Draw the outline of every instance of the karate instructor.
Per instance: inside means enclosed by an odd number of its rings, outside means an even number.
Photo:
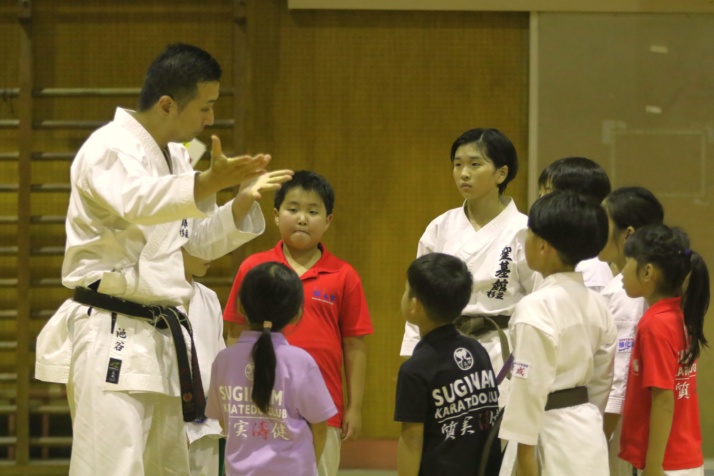
[[[193,289],[184,277],[181,247],[195,256],[209,260],[217,259],[264,232],[265,221],[256,202],[264,192],[276,189],[293,175],[290,171],[265,172],[270,155],[227,158],[222,153],[219,139],[213,135],[211,167],[200,174],[192,169],[184,144],[215,122],[213,108],[219,97],[220,66],[210,54],[192,45],[172,44],[149,65],[136,111],[117,108],[113,121],[94,132],[80,149],[71,167],[71,196],[66,221],[67,242],[62,271],[63,285],[75,290],[74,298],[66,301],[42,330],[37,341],[36,377],[41,380],[66,384],[73,423],[73,440],[70,475],[188,475],[189,467],[184,421],[202,420],[205,398],[188,321],[183,311]],[[217,191],[240,184],[236,198],[218,208],[215,198]]]

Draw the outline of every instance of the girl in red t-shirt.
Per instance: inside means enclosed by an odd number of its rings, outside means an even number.
[[[630,366],[623,415],[620,457],[631,463],[645,475],[703,476],[703,462],[696,381],[696,368],[701,346],[708,345],[703,333],[703,322],[710,298],[708,270],[700,255],[690,249],[689,239],[683,231],[662,225],[649,225],[639,229],[626,241],[624,250],[626,258],[623,270],[623,286],[629,297],[644,297],[650,307],[639,322]]]

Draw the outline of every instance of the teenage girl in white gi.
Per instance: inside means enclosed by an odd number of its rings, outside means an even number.
[[[609,460],[611,476],[632,476],[632,466],[618,457],[620,449],[621,417],[627,383],[627,376],[636,333],[637,324],[647,308],[644,298],[631,298],[627,296],[622,283],[623,276],[620,272],[607,284],[601,292],[615,321],[618,335],[618,345],[616,350],[613,383],[605,411],[604,422],[605,433],[609,443]],[[625,261],[624,249],[626,240],[640,227],[652,224],[662,224],[664,217],[664,211],[660,202],[649,190],[639,187],[623,187],[612,192],[602,203],[608,216],[609,228],[608,241],[598,257],[620,270],[624,269]]]
[[[301,317],[304,294],[302,283],[295,272],[283,264],[268,262],[256,266],[247,273],[240,288],[238,306],[250,325],[249,330],[242,332],[237,342],[219,353],[212,367],[210,388],[207,399],[206,416],[218,419],[226,432],[225,466],[227,476],[280,476],[287,474],[298,476],[317,476],[317,463],[326,444],[327,420],[337,412],[315,360],[305,350],[289,345],[281,332],[286,325],[296,322]]]
[[[691,250],[688,237],[683,231],[662,225],[651,225],[638,229],[625,243],[626,260],[622,271],[624,287],[629,297],[643,297],[650,306],[639,322],[630,367],[623,416],[620,457],[631,463],[645,476],[704,476],[696,376],[697,362],[701,348],[708,343],[703,334],[703,323],[710,299],[709,276],[706,265],[700,255]]]
[[[488,352],[495,372],[499,372],[503,366],[502,341],[507,339],[509,318],[519,299],[532,291],[534,284],[540,277],[529,268],[526,261],[524,247],[528,217],[519,212],[512,198],[503,194],[509,182],[515,178],[518,168],[517,153],[511,141],[498,130],[477,128],[465,132],[453,143],[450,155],[454,182],[464,200],[460,207],[450,210],[436,218],[429,224],[419,241],[417,257],[434,252],[439,252],[456,256],[465,262],[473,276],[472,297],[456,324],[461,331],[475,336]],[[418,328],[407,322],[400,355],[409,357],[420,337]],[[501,395],[501,406],[507,393],[507,379],[499,388]]]

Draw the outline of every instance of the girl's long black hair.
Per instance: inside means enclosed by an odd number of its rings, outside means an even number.
[[[657,290],[661,294],[673,296],[682,296],[682,306],[688,341],[686,351],[680,362],[690,366],[699,357],[702,347],[708,344],[703,332],[703,324],[710,300],[709,275],[707,267],[701,256],[690,249],[689,239],[685,232],[677,228],[671,228],[664,225],[649,225],[638,229],[625,243],[625,256],[635,259],[640,267],[650,262],[659,269],[663,277]]]
[[[252,393],[252,399],[256,406],[264,413],[268,411],[275,382],[276,356],[270,332],[279,332],[299,314],[304,300],[304,293],[301,281],[295,272],[283,264],[275,262],[267,262],[254,267],[246,275],[239,290],[239,299],[251,328],[263,330],[252,350],[252,358],[254,366],[254,377]]]

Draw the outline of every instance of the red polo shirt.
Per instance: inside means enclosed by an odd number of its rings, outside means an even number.
[[[696,362],[688,368],[679,362],[688,346],[680,297],[659,300],[649,308],[638,323],[637,333],[630,364],[624,408],[619,457],[631,463],[638,469],[644,468],[646,458],[650,423],[652,387],[673,391],[674,397],[674,409],[672,425],[664,456],[663,469],[669,471],[697,468],[703,465],[702,445],[696,379]]]
[[[343,338],[361,336],[374,333],[361,281],[356,271],[348,264],[328,252],[323,244],[319,244],[323,256],[300,277],[304,287],[305,297],[302,319],[295,325],[286,327],[283,332],[289,343],[305,350],[315,359],[338,411],[328,422],[330,426],[341,427],[344,408],[342,384],[343,349],[342,342]],[[245,319],[236,308],[236,303],[243,278],[250,269],[265,262],[281,262],[290,268],[283,251],[283,244],[281,240],[273,249],[251,255],[241,265],[235,278],[223,316],[224,320],[245,324]]]

